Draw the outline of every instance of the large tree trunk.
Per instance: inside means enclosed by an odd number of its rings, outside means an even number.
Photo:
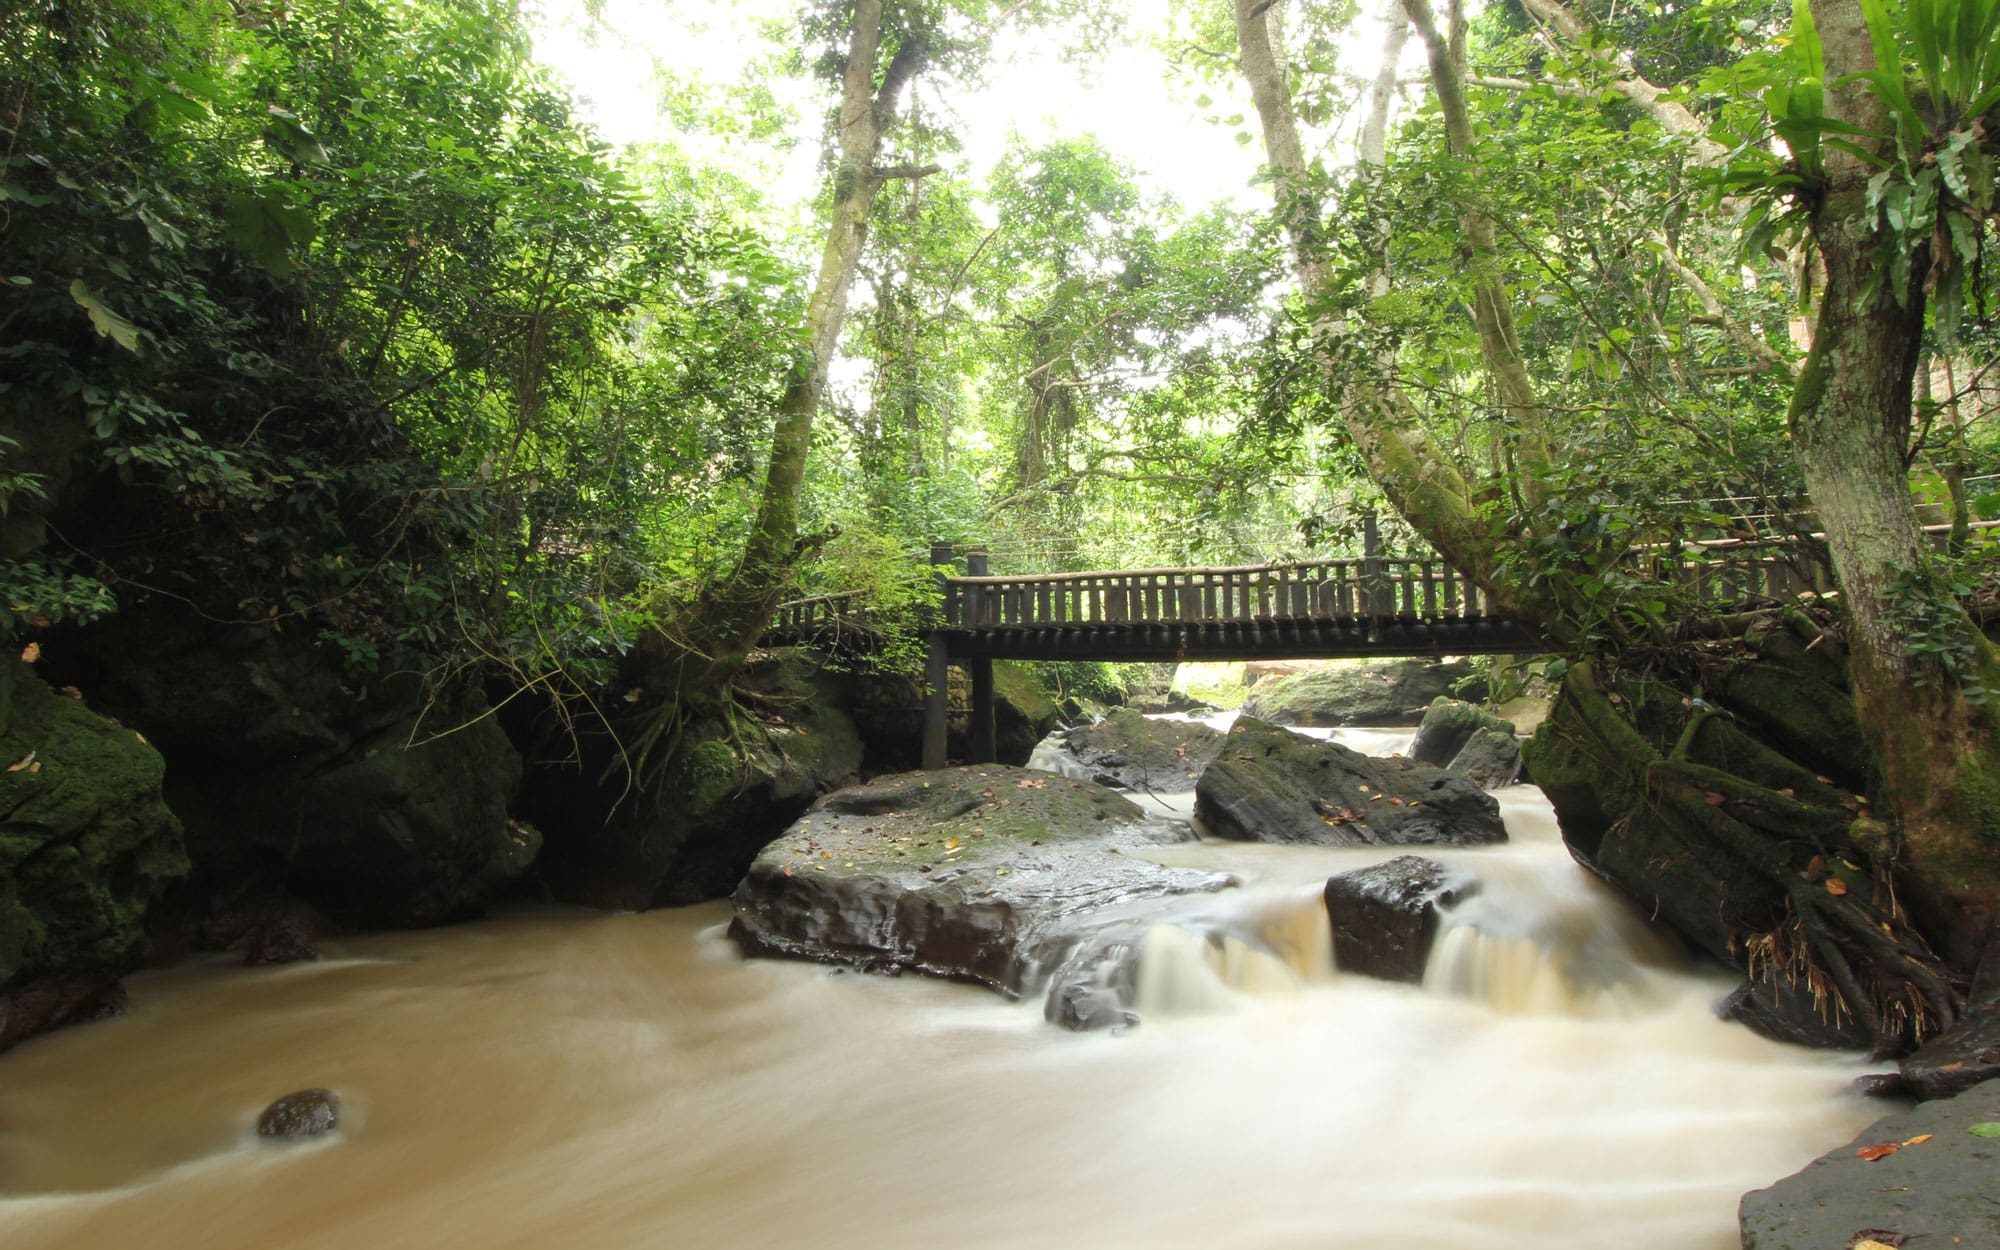
[[[1340,318],[1323,313],[1314,320],[1314,333],[1348,430],[1390,503],[1448,560],[1487,592],[1499,607],[1532,626],[1547,614],[1535,596],[1500,576],[1498,557],[1506,529],[1475,513],[1471,489],[1447,453],[1429,438],[1410,407],[1394,386],[1383,363],[1356,349],[1356,336]],[[1280,220],[1290,244],[1296,277],[1308,303],[1324,307],[1334,290],[1334,277],[1327,258],[1318,203],[1319,178],[1307,159],[1290,93],[1283,41],[1283,5],[1260,0],[1233,0],[1240,63],[1260,119]],[[1377,89],[1370,99],[1376,114],[1365,121],[1363,134],[1384,134],[1390,91]],[[1387,274],[1377,274],[1372,285],[1386,290]],[[1392,22],[1404,20],[1392,3]]]
[[[839,161],[834,174],[832,215],[818,273],[780,403],[759,507],[737,566],[673,631],[649,638],[641,649],[655,692],[677,700],[720,691],[741,668],[789,582],[804,547],[798,532],[798,516],[813,430],[877,193],[886,179],[922,171],[881,169],[877,164],[884,134],[893,120],[902,89],[923,63],[923,44],[906,33],[884,67],[883,0],[858,0],[851,29],[838,120]]]
[[[1943,580],[1928,573],[1930,555],[1908,484],[1913,381],[1920,357],[1929,256],[1915,256],[1903,291],[1876,272],[1880,239],[1865,199],[1872,167],[1852,153],[1828,149],[1826,187],[1811,221],[1827,269],[1816,334],[1788,412],[1794,448],[1821,520],[1842,592],[1855,701],[1880,770],[1877,796],[1886,825],[1877,854],[1902,887],[1902,896],[1951,963],[1970,968],[1992,935],[2000,886],[2000,742],[1986,692],[2000,693],[2000,661]],[[1888,118],[1870,86],[1851,77],[1875,67],[1871,41],[1857,0],[1815,0],[1812,6],[1826,55],[1828,115],[1865,132],[1888,133]]]

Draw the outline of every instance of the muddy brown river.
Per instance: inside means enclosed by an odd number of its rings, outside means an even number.
[[[1513,843],[1441,855],[1487,882],[1440,943],[1425,987],[1377,984],[1331,968],[1315,897],[1326,876],[1385,854],[1200,843],[1161,851],[1175,861],[1228,868],[1247,884],[1216,899],[1261,939],[1214,944],[1164,922],[1145,941],[1140,1026],[1125,1036],[1067,1034],[1042,1022],[1040,1007],[937,981],[835,974],[814,965],[744,961],[724,937],[725,904],[631,916],[535,908],[456,928],[346,939],[317,964],[251,970],[220,958],[133,977],[128,1016],[43,1037],[0,1059],[0,1247],[185,1250],[498,1250],[924,1250],[977,1248],[1727,1250],[1739,1194],[1793,1171],[1866,1124],[1876,1110],[1848,1090],[1860,1060],[1776,1045],[1711,1016],[1726,980],[1684,967],[1629,908],[1568,861],[1538,792],[1503,791]],[[254,1117],[274,1097],[310,1085],[334,1087],[346,1098],[344,1129],[328,1141],[287,1147],[255,1138]]]

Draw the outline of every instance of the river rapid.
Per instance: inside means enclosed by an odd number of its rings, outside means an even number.
[[[1067,1034],[1043,1022],[1039,1001],[1014,1004],[972,987],[741,958],[724,935],[726,903],[630,916],[536,907],[449,929],[346,938],[319,963],[251,970],[223,956],[132,977],[129,1015],[43,1037],[0,1059],[0,1246],[234,1250],[393,1248],[860,1250],[1117,1247],[1139,1250],[1500,1250],[1725,1250],[1736,1245],[1736,1198],[1798,1168],[1879,1114],[1849,1089],[1859,1058],[1778,1046],[1712,1017],[1727,979],[1685,967],[1633,910],[1569,861],[1538,791],[1501,791],[1512,843],[1436,854],[1485,883],[1441,938],[1424,987],[1378,983],[1331,969],[1318,890],[1327,876],[1386,854],[1204,842],[1162,849],[1161,859],[1234,871],[1246,883],[1153,930],[1144,947],[1140,1026],[1123,1036]],[[275,1096],[317,1085],[345,1097],[342,1132],[320,1143],[284,1146],[255,1138],[254,1117]],[[1351,745],[1387,754],[1408,735],[1343,733]]]

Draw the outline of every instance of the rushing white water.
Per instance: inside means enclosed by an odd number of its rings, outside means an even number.
[[[1502,791],[1513,843],[1435,854],[1483,882],[1441,938],[1425,987],[1390,985],[1334,971],[1317,893],[1325,877],[1388,852],[1201,843],[1161,849],[1159,858],[1235,871],[1246,884],[1166,917],[1143,942],[1139,1028],[1124,1036],[1067,1034],[1043,1023],[1039,1007],[936,981],[837,975],[814,965],[742,960],[723,936],[724,905],[616,917],[547,907],[455,929],[349,939],[320,964],[262,970],[205,961],[133,978],[129,1016],[31,1041],[0,1064],[0,1246],[27,1247],[382,1248],[931,1250],[936,1247],[1288,1250],[1296,1248],[1722,1250],[1733,1245],[1736,1196],[1793,1170],[1859,1128],[1874,1110],[1848,1091],[1857,1060],[1781,1047],[1712,1017],[1725,980],[1686,969],[1623,903],[1569,861],[1538,793]],[[346,1127],[328,1144],[287,1148],[255,1140],[249,1125],[270,1098],[316,1084],[346,1095]]]

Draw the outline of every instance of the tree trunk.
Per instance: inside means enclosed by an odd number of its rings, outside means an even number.
[[[652,654],[680,669],[672,695],[719,691],[740,669],[785,589],[803,548],[798,533],[798,514],[814,426],[877,193],[890,172],[877,167],[883,136],[893,119],[901,91],[923,62],[923,44],[906,34],[885,67],[880,64],[884,43],[882,0],[858,0],[852,23],[838,119],[839,161],[834,174],[832,215],[818,273],[780,403],[760,503],[742,555],[732,573],[696,606],[690,625],[676,637],[656,636],[648,640]]]
[[[1885,278],[1872,297],[1864,296],[1877,263],[1879,237],[1865,198],[1872,167],[1854,154],[1828,148],[1826,186],[1811,221],[1827,271],[1814,340],[1788,412],[1794,448],[1824,529],[1842,593],[1856,706],[1880,771],[1876,799],[1891,832],[1878,847],[1906,902],[1950,963],[1970,969],[1991,937],[2000,889],[2000,741],[1986,692],[2000,693],[2000,659],[1941,578],[1929,574],[1929,552],[1908,484],[1913,387],[1924,325],[1928,249],[1913,258],[1906,288],[1897,292]],[[1813,0],[1812,9],[1825,51],[1828,116],[1868,133],[1888,133],[1886,112],[1868,84],[1850,77],[1874,68],[1873,47],[1857,0]]]

